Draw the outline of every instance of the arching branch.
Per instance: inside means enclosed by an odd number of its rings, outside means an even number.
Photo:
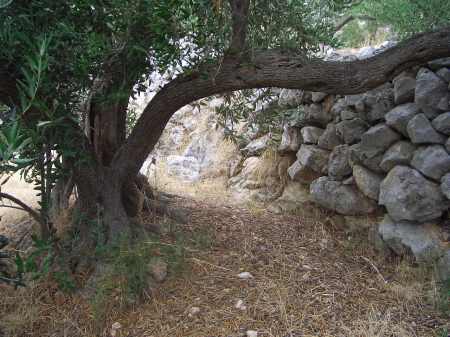
[[[199,99],[221,93],[244,89],[271,87],[289,88],[340,94],[357,94],[374,88],[390,80],[404,70],[437,58],[450,56],[450,28],[445,28],[437,31],[420,34],[369,59],[350,62],[333,62],[307,58],[303,55],[295,55],[283,50],[268,50],[254,53],[253,57],[245,64],[231,58],[224,61],[220,66],[207,66],[200,71],[187,76],[182,75],[165,86],[146,107],[130,136],[114,157],[112,165],[117,169],[122,179],[137,174],[142,164],[153,149],[171,116],[180,108]]]
[[[24,211],[28,213],[35,220],[39,223],[42,224],[44,223],[42,218],[38,212],[34,210],[19,199],[11,195],[6,193],[0,192],[0,200],[5,199],[9,200],[17,205]],[[3,206],[1,205],[0,205],[1,208]]]

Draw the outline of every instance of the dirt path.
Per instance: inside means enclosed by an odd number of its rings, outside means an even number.
[[[173,274],[162,284],[152,288],[144,300],[125,311],[111,311],[106,327],[118,321],[122,327],[118,332],[117,337],[242,337],[249,330],[258,331],[258,336],[291,337],[428,337],[437,336],[438,327],[445,325],[445,318],[433,308],[428,295],[433,286],[420,270],[405,263],[384,260],[373,252],[369,245],[361,244],[366,238],[355,236],[350,239],[341,228],[317,209],[306,209],[301,215],[283,216],[271,214],[262,209],[223,205],[217,202],[180,198],[178,204],[191,209],[191,222],[176,229],[192,239],[188,246],[184,272]],[[32,291],[22,291],[12,294],[2,295],[6,304],[0,307],[0,314],[8,309],[8,322],[13,307],[18,307],[16,315],[29,321],[19,336],[92,336],[96,323],[87,301],[76,295],[67,295],[37,288]],[[26,310],[24,306],[30,307],[31,300],[39,315]],[[238,275],[243,272],[251,273],[251,279],[240,279]],[[170,245],[170,236],[162,238]],[[110,336],[108,328],[103,336]]]

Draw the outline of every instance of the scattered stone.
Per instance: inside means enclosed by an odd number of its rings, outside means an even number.
[[[236,309],[244,311],[247,309],[246,305],[245,305],[243,300],[240,299],[236,302],[235,307]]]
[[[323,101],[328,94],[327,93],[317,92],[312,92],[312,96],[311,98],[314,103],[319,103]]]
[[[336,125],[336,129],[338,134],[342,138],[343,142],[350,145],[360,141],[362,136],[370,126],[366,122],[359,118],[356,118],[352,120],[345,120],[341,122]]]
[[[168,266],[166,262],[165,262],[161,259],[155,259],[155,260],[151,262],[149,266],[150,270],[150,274],[153,279],[157,282],[161,283],[162,282],[167,278],[168,270]]]
[[[408,122],[416,115],[421,112],[419,107],[414,103],[405,103],[407,104],[400,105],[396,107],[387,113],[385,117],[386,119],[386,124],[399,132],[404,136],[408,136],[407,129]]]
[[[191,307],[188,311],[188,317],[192,317],[191,318],[197,315],[201,312],[201,309],[198,307]]]
[[[343,180],[347,176],[348,176],[352,173],[352,169],[349,162],[350,152],[348,145],[344,144],[345,145],[340,145],[335,147],[331,153],[329,158],[328,165],[328,172],[329,176],[336,180]]]
[[[374,200],[378,200],[379,194],[380,185],[384,177],[369,170],[362,166],[354,165],[353,168],[353,176],[355,180],[357,186],[362,192],[366,196]]]
[[[394,100],[396,105],[404,104],[405,103],[414,101],[415,90],[416,84],[416,79],[408,76],[397,79],[394,83]]]
[[[247,331],[246,332],[246,337],[256,337],[258,336],[258,332],[253,330],[249,330]]]
[[[323,207],[345,215],[360,215],[369,214],[375,211],[377,207],[375,202],[365,196],[355,187],[351,185],[345,185],[341,182],[330,180],[330,177],[321,177],[310,184],[310,189],[311,199],[318,204]]]
[[[239,277],[237,278],[243,279],[245,280],[254,278],[252,274],[249,272],[242,272],[237,275]]]
[[[395,166],[388,174],[382,182],[380,186],[379,204],[386,207],[390,216],[396,221],[408,220],[411,221],[423,222],[439,218],[448,207],[439,186],[423,177],[419,172],[411,168],[404,166]]]
[[[367,132],[363,134],[361,138],[361,142],[360,151],[364,153],[367,158],[372,158],[388,149],[390,146],[401,138],[401,136],[388,126],[384,124],[379,124],[372,127]]]
[[[416,147],[411,143],[407,141],[398,141],[393,145],[386,151],[380,164],[380,167],[386,172],[390,171],[394,166],[401,165],[409,165],[415,151]]]
[[[319,140],[319,137],[324,133],[324,129],[312,126],[308,126],[301,129],[301,134],[303,141],[304,144],[317,144]]]
[[[116,337],[118,333],[118,332],[122,327],[122,325],[118,322],[116,322],[112,324],[110,331],[110,336],[112,337]]]
[[[283,130],[282,138],[278,150],[281,153],[293,152],[297,152],[300,147],[302,140],[301,136],[300,129],[296,127],[292,127],[286,124],[285,123]]]
[[[444,113],[435,118],[432,122],[432,126],[438,131],[448,136],[450,136],[450,111],[445,113]]]
[[[450,171],[450,156],[442,145],[434,145],[426,147],[421,147],[415,151],[411,163],[411,165],[423,174],[428,177],[433,179],[438,180],[445,174]]]
[[[244,149],[241,150],[249,156],[260,155],[268,146],[271,139],[270,135],[268,134],[251,141]]]
[[[438,133],[432,126],[430,122],[425,115],[426,114],[421,113],[416,115],[408,122],[407,127],[407,132],[409,136],[413,143],[418,144],[424,144],[431,143],[444,144],[447,138],[443,135]]]
[[[442,177],[441,180],[441,190],[443,194],[448,198],[446,199],[450,199],[450,173],[448,173]]]
[[[328,150],[332,150],[337,146],[343,143],[337,132],[335,124],[331,123],[329,123],[326,128],[325,130],[319,138],[318,142],[318,146],[323,149]]]
[[[419,72],[417,76],[415,95],[415,103],[420,107],[427,117],[431,119],[435,118],[442,110],[449,110],[448,101],[449,94],[448,89],[448,84],[431,71],[423,67]]]
[[[432,224],[419,224],[414,222],[402,221],[395,221],[388,215],[385,216],[379,227],[379,233],[384,241],[397,255],[404,256],[412,253],[418,262],[430,264],[434,263],[442,254],[442,248],[440,247],[439,232],[439,226]]]

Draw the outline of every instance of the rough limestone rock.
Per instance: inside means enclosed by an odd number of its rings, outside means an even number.
[[[446,199],[450,199],[450,173],[448,173],[442,177],[441,180],[441,190],[443,194],[448,198]]]
[[[341,139],[337,132],[336,125],[332,123],[328,123],[327,127],[321,136],[319,137],[318,144],[319,147],[328,150],[332,150],[337,146],[343,143]]]
[[[396,105],[404,104],[405,103],[414,101],[415,90],[416,84],[416,79],[408,76],[403,77],[399,78],[394,82],[394,100]]]
[[[384,120],[384,118],[387,112],[394,108],[394,94],[392,86],[389,82],[383,85],[364,94],[364,101],[366,108],[366,119],[370,124],[374,124]]]
[[[315,103],[305,107],[305,120],[307,124],[316,126],[324,128],[333,118],[333,116],[322,108],[323,107],[319,104]]]
[[[345,98],[340,98],[342,99],[338,99],[334,105],[332,107],[330,111],[333,116],[335,117],[340,116],[343,110],[349,110],[348,105]]]
[[[323,207],[344,215],[360,215],[369,214],[375,211],[377,207],[374,201],[364,196],[355,186],[349,185],[345,185],[341,182],[332,180],[328,177],[321,177],[310,184],[310,189],[311,199],[316,203]]]
[[[380,164],[380,167],[386,172],[390,171],[394,167],[398,165],[409,165],[412,158],[415,150],[416,150],[416,146],[411,143],[407,141],[398,141],[393,145],[386,151]]]
[[[367,132],[362,135],[361,140],[361,145],[360,150],[364,153],[367,158],[372,158],[388,149],[390,146],[402,137],[396,132],[388,126],[384,124],[379,124],[372,127]]]
[[[390,216],[397,221],[404,221],[402,220],[423,222],[439,218],[448,207],[440,188],[440,186],[428,180],[417,171],[409,167],[403,166],[395,166],[388,174],[382,182],[380,186],[379,204],[385,206]]]
[[[385,117],[386,119],[386,124],[399,132],[403,135],[408,137],[407,128],[408,122],[416,115],[421,112],[420,108],[414,103],[405,103],[407,104],[400,105],[396,107],[387,113]]]
[[[282,107],[296,107],[301,104],[302,104],[304,96],[304,92],[303,90],[291,89],[282,89],[279,95],[278,102],[279,106]]]
[[[299,128],[289,126],[289,125],[285,124],[280,145],[279,146],[278,151],[281,153],[293,152],[297,152],[300,147],[302,140],[300,130]]]
[[[443,252],[439,237],[439,227],[433,224],[419,224],[414,222],[402,221],[395,221],[388,215],[386,215],[381,223],[380,223],[378,231],[383,241],[398,255],[403,256],[413,254],[417,261],[423,263],[433,263],[442,256]]]
[[[200,172],[201,168],[198,159],[192,156],[186,156],[172,155],[167,157],[168,173],[171,175],[177,176],[183,179],[183,180],[192,181],[198,180],[200,176]]]
[[[350,165],[353,167],[356,163],[366,167],[375,172],[380,173],[384,172],[380,165],[383,158],[383,153],[381,153],[372,157],[369,157],[366,152],[362,148],[361,143],[351,145],[350,150]],[[371,156],[372,154],[369,152]]]
[[[370,126],[362,119],[356,118],[352,120],[346,120],[341,122],[336,125],[336,129],[338,133],[338,135],[342,138],[343,142],[350,145],[360,141],[362,136]]]
[[[450,67],[450,57],[446,57],[446,58],[437,59],[429,62],[428,63],[429,68],[433,70],[437,70],[444,67]]]
[[[341,111],[340,116],[341,120],[351,120],[357,118],[361,118],[361,114],[351,109],[345,109]]]
[[[357,186],[362,192],[366,196],[373,200],[378,200],[379,194],[380,185],[384,177],[371,171],[364,167],[359,165],[353,165],[353,174]]]
[[[450,82],[450,69],[445,67],[446,68],[442,68],[437,71],[436,74],[438,76],[448,83]]]
[[[419,72],[417,76],[415,95],[415,102],[430,119],[434,118],[441,112],[449,109],[448,102],[449,97],[448,84],[434,73],[426,68],[422,68]]]
[[[446,142],[445,145],[445,147],[448,153],[449,152],[450,154],[450,137],[449,137]]]
[[[317,92],[312,92],[311,98],[314,103],[319,103],[323,101],[328,94],[327,93]]]
[[[415,151],[411,163],[411,165],[419,171],[424,175],[435,180],[439,180],[445,174],[450,171],[450,156],[444,148],[443,146],[439,145],[431,145],[433,146],[421,147]]]
[[[252,141],[244,148],[241,150],[249,156],[252,156],[261,154],[268,146],[271,139],[270,135],[265,135],[263,136],[258,138]]]
[[[448,281],[450,280],[450,249],[446,251],[446,252],[438,261],[436,265],[436,269],[438,278],[443,282]]]
[[[438,133],[432,126],[426,115],[422,113],[416,115],[408,122],[407,127],[407,132],[409,137],[413,143],[418,144],[424,144],[431,143],[444,144],[447,138],[443,135]]]
[[[365,95],[363,94],[359,94],[355,95],[349,95],[345,96],[345,101],[346,105],[350,107],[354,107],[358,112],[366,110],[365,109]]]
[[[444,113],[435,118],[432,122],[432,127],[433,125],[434,129],[448,136],[450,135],[450,111],[445,113]]]
[[[297,181],[304,183],[309,183],[318,177],[326,174],[329,154],[329,151],[321,149],[316,146],[312,145],[308,145],[302,144],[297,154],[298,160],[288,169],[288,173],[292,180]]]
[[[307,126],[301,129],[301,134],[303,141],[304,144],[317,144],[319,140],[319,137],[323,134],[325,130],[324,129],[312,126]]]
[[[346,145],[340,145],[335,147],[331,153],[329,158],[328,167],[328,172],[329,176],[335,180],[342,180],[348,176],[352,173],[352,169],[350,165],[349,160],[350,153],[349,146],[345,144]]]

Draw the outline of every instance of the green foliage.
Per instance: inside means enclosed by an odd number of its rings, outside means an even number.
[[[338,38],[341,44],[345,47],[362,47],[368,45],[372,45],[378,41],[376,41],[379,25],[376,21],[371,20],[360,22],[362,21],[354,20],[349,23],[343,28],[341,33]]]

